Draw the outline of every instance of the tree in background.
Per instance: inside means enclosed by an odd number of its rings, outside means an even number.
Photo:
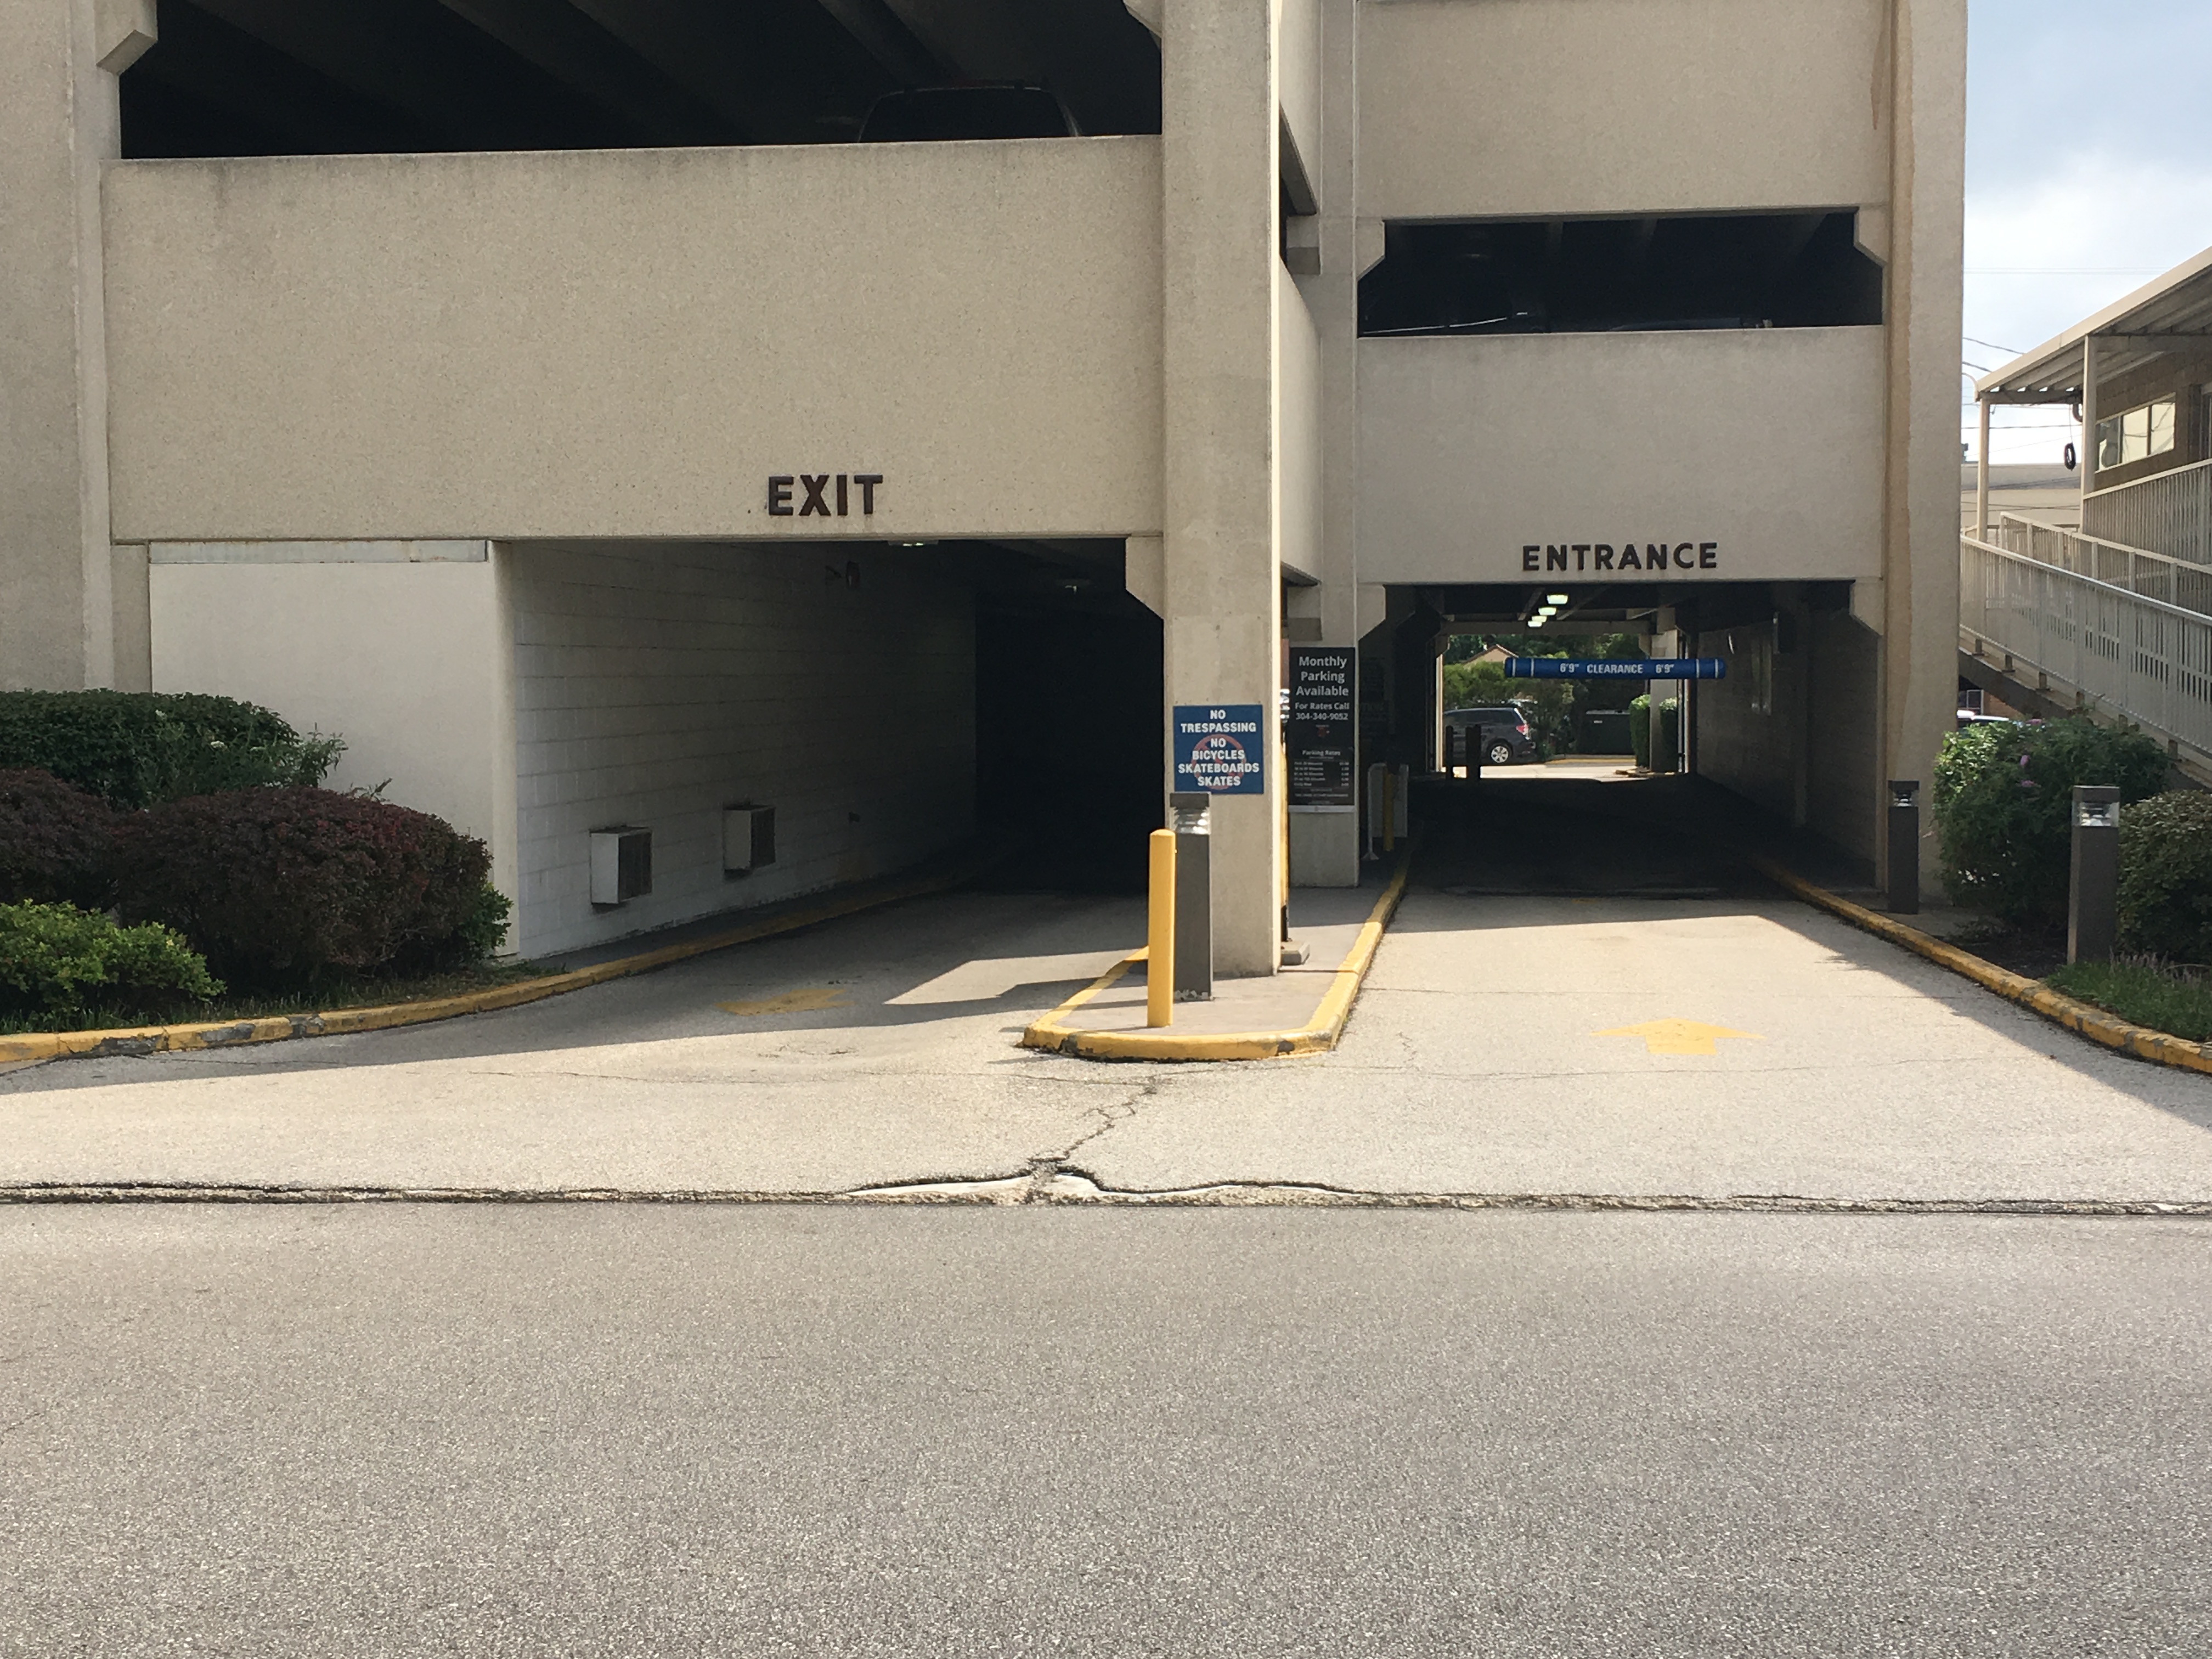
[[[1556,657],[1628,661],[1644,656],[1643,636],[1635,634],[1584,635],[1465,635],[1451,636],[1443,657],[1444,705],[1447,709],[1514,703],[1522,707],[1545,756],[1571,749],[1578,714],[1590,709],[1625,709],[1647,688],[1641,680],[1507,679],[1502,661],[1482,659],[1485,654],[1498,650],[1512,657]]]

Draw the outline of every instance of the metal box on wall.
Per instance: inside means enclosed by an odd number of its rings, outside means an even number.
[[[590,832],[590,900],[596,906],[616,906],[650,894],[652,888],[652,835],[649,829],[626,825]]]
[[[740,805],[723,809],[722,859],[725,874],[744,874],[775,862],[775,811],[773,805]]]

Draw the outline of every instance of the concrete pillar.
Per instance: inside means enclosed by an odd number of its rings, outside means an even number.
[[[100,185],[102,164],[120,154],[116,77],[153,41],[153,0],[13,0],[0,8],[0,688],[76,689],[113,682],[112,557],[109,543]]]
[[[1166,702],[1170,705],[1261,704],[1268,739],[1265,796],[1221,797],[1214,808],[1212,852],[1217,973],[1224,977],[1271,974],[1279,967],[1284,783],[1273,734],[1280,670],[1276,428],[1278,137],[1275,24],[1268,0],[1166,0],[1162,17],[1164,482],[1164,575]]]
[[[1958,632],[1957,346],[1961,321],[1966,4],[1964,0],[1893,0],[1893,52],[1887,112],[1892,142],[1891,227],[1887,308],[1888,380],[1883,608],[1881,763],[1867,787],[1877,790],[1885,778],[1918,779],[1927,789],[1937,750],[1955,722]],[[1931,836],[1920,842],[1923,879],[1936,878],[1936,845]],[[1875,822],[1887,805],[1876,800]]]

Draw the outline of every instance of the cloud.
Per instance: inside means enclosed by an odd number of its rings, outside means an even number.
[[[1966,208],[1965,360],[1992,368],[2014,352],[2033,349],[2212,245],[2212,166],[2144,159],[2112,151],[2069,155],[2041,175],[2002,189],[1972,191]],[[2064,410],[2024,408],[1997,411],[1993,423],[2011,432],[1991,441],[1992,459],[2000,460],[2054,461],[2072,434]],[[1971,398],[1971,386],[1962,379],[1962,403]],[[1962,432],[1972,425],[1972,411],[1966,410]]]

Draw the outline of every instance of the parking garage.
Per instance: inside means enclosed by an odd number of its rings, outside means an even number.
[[[1624,633],[1729,667],[1696,691],[1688,763],[1711,782],[1869,860],[1881,780],[1925,775],[1951,709],[1960,7],[1932,0],[1855,0],[1812,15],[1765,0],[1479,6],[1455,1],[783,0],[732,9],[692,0],[38,1],[6,21],[13,315],[0,349],[27,441],[8,451],[6,682],[228,691],[347,736],[344,783],[440,811],[490,843],[526,952],[566,949],[893,870],[984,830],[1053,848],[1038,879],[1121,883],[1161,810],[1176,708],[1279,707],[1291,647],[1327,645],[1357,655],[1356,762],[1438,767],[1436,658],[1453,631],[1516,631],[1555,590],[1553,628]],[[1273,971],[1283,881],[1357,882],[1358,811],[1291,811],[1281,753],[1263,744],[1261,788],[1215,802],[1213,879],[1219,971]],[[920,120],[868,142],[880,99],[985,84],[1064,111],[1066,131],[1010,137]],[[595,835],[650,833],[652,891],[600,903],[591,880]],[[729,868],[725,814],[775,809],[774,865]]]

